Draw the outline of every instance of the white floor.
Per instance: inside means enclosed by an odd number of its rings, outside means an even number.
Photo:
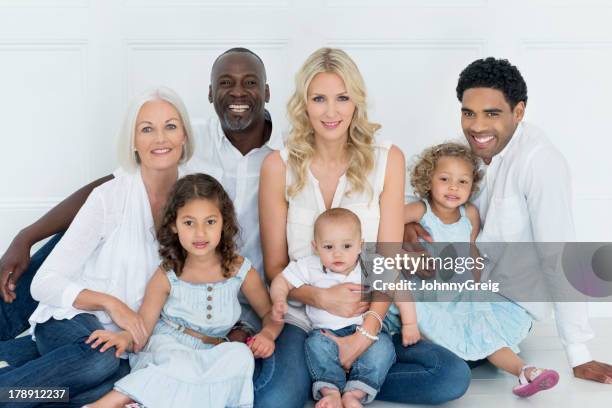
[[[553,322],[545,323],[537,323],[527,339],[521,345],[521,356],[525,361],[541,367],[552,368],[558,371],[561,377],[558,385],[552,390],[541,392],[528,399],[517,398],[511,392],[511,388],[516,382],[515,377],[500,371],[491,365],[485,365],[472,370],[473,379],[467,393],[458,400],[442,405],[446,408],[490,407],[501,408],[519,407],[540,408],[612,408],[612,385],[599,384],[574,378],[559,340]],[[599,318],[590,320],[597,337],[588,344],[594,359],[612,364],[612,318]],[[403,407],[424,408],[424,405],[411,405],[377,402],[367,406],[373,408],[394,408]]]

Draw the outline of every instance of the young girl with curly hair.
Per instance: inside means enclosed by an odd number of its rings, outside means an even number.
[[[520,384],[513,388],[513,393],[521,397],[527,397],[543,390],[551,388],[557,384],[559,377],[557,371],[527,366],[518,355],[518,345],[528,334],[532,321],[525,309],[496,293],[486,294],[486,301],[478,301],[469,294],[461,293],[449,302],[416,302],[419,327],[424,336],[452,351],[465,360],[477,361],[486,358],[494,365],[518,377]],[[478,189],[478,183],[482,177],[479,171],[479,159],[471,151],[469,146],[453,143],[444,143],[426,149],[419,157],[411,173],[411,184],[421,200],[404,205],[404,223],[419,222],[436,242],[450,243],[475,242],[480,230],[480,217],[477,208],[467,201]],[[400,320],[392,308],[387,321],[391,331],[399,330]],[[470,256],[477,257],[477,248],[472,244]],[[479,270],[473,270],[475,281],[480,279]],[[449,276],[438,275],[437,279],[450,280]]]
[[[130,355],[131,374],[116,382],[114,390],[89,407],[122,407],[133,400],[149,408],[202,406],[213,407],[251,407],[253,403],[252,377],[255,358],[267,358],[273,353],[275,340],[282,328],[282,323],[274,323],[270,318],[271,302],[265,286],[249,261],[236,253],[236,238],[238,227],[232,202],[218,181],[209,175],[195,174],[177,180],[166,207],[162,223],[157,232],[162,263],[149,282],[139,314],[144,321],[148,333],[152,333],[143,351]],[[239,289],[243,293],[253,308],[263,320],[263,329],[246,344],[229,341],[226,336],[240,316]],[[115,333],[101,330],[93,333],[87,342],[103,351],[114,346],[118,355],[131,348],[132,338],[126,331]]]

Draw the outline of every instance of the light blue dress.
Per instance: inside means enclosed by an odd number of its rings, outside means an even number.
[[[499,302],[479,301],[469,301],[474,293],[465,291],[459,294],[453,294],[451,301],[430,302],[417,300],[416,307],[419,330],[428,339],[448,349],[465,360],[481,360],[502,348],[507,347],[518,353],[518,344],[527,336],[533,320],[524,309],[499,294],[487,293],[487,299],[499,298]],[[420,222],[436,242],[453,243],[470,242],[472,227],[471,223],[466,215],[464,206],[460,207],[460,220],[451,224],[445,224],[433,213],[428,202],[424,200],[426,211]],[[401,332],[401,323],[398,309],[393,305],[390,309],[384,326],[391,332]],[[473,278],[469,271],[461,275],[464,280]],[[468,246],[458,245],[458,253]],[[460,256],[470,256],[466,253]],[[436,279],[441,279],[437,273]]]
[[[225,337],[240,317],[241,309],[238,299],[238,293],[247,273],[252,266],[246,257],[237,274],[225,280],[216,283],[194,284],[179,279],[173,271],[166,273],[171,287],[170,293],[162,310],[161,316],[144,350],[130,356],[131,373],[116,383],[114,388],[149,408],[196,407],[218,408],[253,407],[253,389],[252,378],[254,367],[254,359],[252,353],[244,343],[228,342],[215,346],[203,343],[199,339],[179,331],[163,320],[167,320],[212,337]]]

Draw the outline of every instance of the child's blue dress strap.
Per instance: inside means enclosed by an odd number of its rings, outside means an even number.
[[[249,259],[245,257],[244,256],[242,265],[241,265],[239,270],[235,276],[237,278],[241,281],[245,281],[244,280],[248,272],[251,268],[251,263]]]
[[[422,225],[430,225],[435,224],[438,220],[436,216],[434,214],[432,210],[429,202],[427,199],[423,199],[422,201],[426,207],[426,210],[422,217],[419,221]],[[424,228],[427,230],[427,227]],[[427,231],[431,233],[429,230]]]
[[[179,279],[174,271],[175,270],[170,270],[166,272],[166,275],[168,279],[171,284],[176,282],[180,280]]]

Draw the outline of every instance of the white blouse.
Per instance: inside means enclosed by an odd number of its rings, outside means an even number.
[[[105,311],[85,311],[74,308],[73,304],[79,293],[85,289],[106,293],[119,299],[136,312],[142,302],[147,283],[160,262],[154,224],[147,193],[139,170],[133,174],[118,172],[116,178],[94,189],[66,232],[34,277],[31,287],[32,297],[40,302],[29,320],[32,335],[36,324],[45,322],[51,318],[60,319],[70,319],[79,313],[93,313],[108,330],[119,330]]]
[[[295,181],[295,175],[287,166],[285,197],[288,203],[287,225],[286,230],[289,260],[293,261],[312,254],[311,242],[314,235],[313,231],[316,218],[326,210],[319,183],[309,169],[305,187],[291,198],[287,193],[289,187]],[[365,242],[377,242],[380,217],[380,196],[383,191],[388,153],[391,146],[390,142],[374,145],[375,162],[373,170],[368,175],[367,180],[371,188],[372,193],[365,191],[346,194],[350,186],[345,174],[341,176],[332,201],[331,208],[341,207],[352,211],[360,218],[362,230],[362,236]],[[305,313],[303,305],[298,302],[290,301],[290,306],[286,321],[307,331],[311,330],[311,325]],[[288,151],[284,149],[279,153],[286,165],[288,158]]]

